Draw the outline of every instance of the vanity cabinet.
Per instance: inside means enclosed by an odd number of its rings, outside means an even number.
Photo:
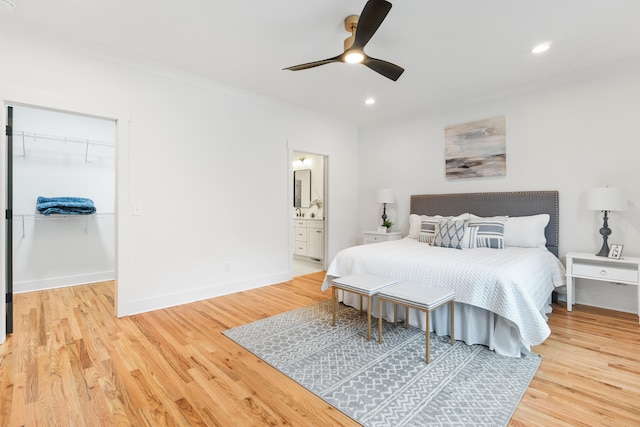
[[[324,221],[320,219],[302,219],[296,218],[294,221],[294,255],[305,256],[317,260],[322,260],[324,257]]]

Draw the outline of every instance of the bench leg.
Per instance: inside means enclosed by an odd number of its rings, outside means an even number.
[[[367,332],[367,341],[370,341],[371,335],[371,314],[372,296],[368,296],[367,298],[368,304],[367,309],[368,307],[367,314],[367,327],[368,325]]]
[[[454,324],[454,302],[452,299],[450,302],[450,337],[451,345],[454,345],[454,333],[455,329]]]
[[[336,314],[336,287],[332,287],[332,326],[335,326]]]
[[[409,327],[409,307],[407,306],[405,306],[405,328],[408,329]]]
[[[426,361],[427,365],[429,363],[430,355],[430,327],[429,323],[430,313],[428,309],[426,312]]]
[[[379,310],[378,323],[378,341],[380,345],[382,342],[382,320],[383,322],[382,315],[382,299],[379,298],[379,302],[378,306]]]
[[[394,314],[393,312],[394,319],[393,323],[394,329],[397,325],[397,304],[395,303],[393,303],[393,308]]]

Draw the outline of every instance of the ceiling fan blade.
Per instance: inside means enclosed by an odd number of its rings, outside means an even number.
[[[329,58],[324,60],[316,61],[284,68],[283,70],[287,70],[296,71],[303,70],[323,65],[335,62],[342,62],[342,55],[335,56],[337,57]]]
[[[357,24],[355,38],[354,42],[352,47],[356,49],[363,49],[375,33],[389,12],[393,4],[385,0],[368,0],[364,7]]]
[[[389,62],[367,56],[362,62],[362,64],[384,76],[394,81],[397,81],[399,77],[404,73],[404,68]]]

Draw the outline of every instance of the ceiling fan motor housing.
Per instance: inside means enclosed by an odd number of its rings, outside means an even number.
[[[359,17],[358,15],[351,15],[346,17],[344,21],[345,29],[352,34],[344,40],[344,51],[347,51],[353,44],[355,40],[355,35]]]

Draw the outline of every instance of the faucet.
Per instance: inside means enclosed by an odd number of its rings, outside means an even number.
[[[300,208],[296,208],[296,217],[300,217],[302,215],[301,210]]]

